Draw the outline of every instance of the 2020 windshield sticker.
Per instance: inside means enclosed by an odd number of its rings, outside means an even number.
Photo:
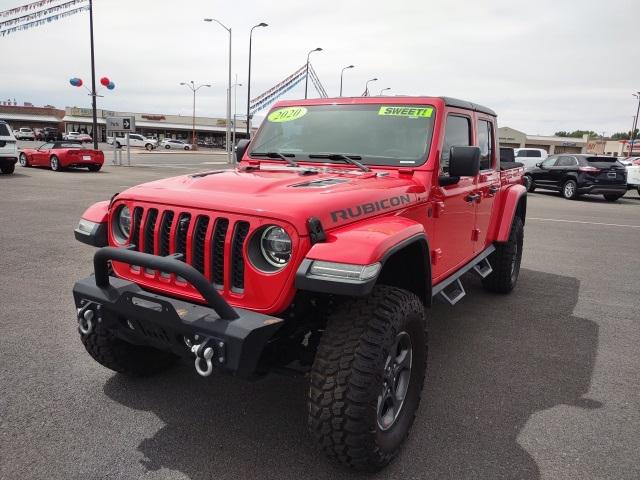
[[[267,118],[268,121],[277,123],[293,121],[299,119],[307,113],[307,108],[303,107],[285,107],[270,113]]]
[[[405,106],[398,106],[394,105],[392,106],[381,106],[379,110],[378,115],[385,116],[399,116],[413,118],[431,118],[433,111],[433,107]]]

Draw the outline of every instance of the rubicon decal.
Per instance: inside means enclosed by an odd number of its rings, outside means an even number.
[[[378,201],[365,203],[354,207],[350,207],[346,209],[337,210],[331,212],[332,221],[335,223],[341,220],[353,219],[362,216],[411,203],[411,199],[409,194],[406,194],[388,198]]]

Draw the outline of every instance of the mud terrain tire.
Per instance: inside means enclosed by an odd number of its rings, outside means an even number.
[[[496,249],[488,258],[493,269],[492,273],[482,280],[483,287],[487,290],[492,292],[505,294],[511,292],[516,285],[520,269],[523,248],[524,228],[521,217],[515,216],[512,225],[508,242],[495,245]]]
[[[378,471],[397,456],[414,420],[419,403],[425,375],[427,355],[427,340],[424,305],[416,295],[398,288],[380,285],[375,287],[368,297],[349,300],[338,306],[329,317],[311,372],[308,402],[308,426],[310,433],[328,455],[357,470],[366,471]],[[404,397],[395,410],[385,407],[386,401],[394,403],[400,397]],[[399,380],[392,389],[387,388],[394,376],[393,371],[398,372]],[[399,352],[408,352],[409,360],[404,356]],[[398,394],[392,398],[391,392]]]

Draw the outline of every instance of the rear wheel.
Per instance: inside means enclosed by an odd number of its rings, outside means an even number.
[[[88,168],[89,171],[92,172],[97,172],[101,169],[101,165],[89,165]]]
[[[496,249],[488,258],[493,270],[487,277],[482,280],[483,287],[487,290],[497,293],[509,293],[516,285],[519,274],[521,262],[524,233],[524,228],[522,220],[518,215],[513,220],[509,240],[505,243],[496,244]]]
[[[606,201],[610,202],[614,202],[621,198],[621,197],[625,195],[617,194],[605,194],[603,195]]]
[[[339,306],[329,318],[311,372],[308,402],[308,425],[310,433],[327,454],[358,470],[373,471],[381,469],[397,456],[414,420],[419,403],[426,369],[427,350],[424,307],[419,298],[412,293],[398,288],[382,285],[376,286],[368,297],[349,300]]]
[[[573,180],[567,180],[564,184],[562,189],[562,193],[564,198],[572,200],[577,198],[578,195],[577,190],[577,183]]]
[[[171,148],[170,145],[165,145],[165,149],[170,149]]]
[[[10,174],[14,173],[15,169],[15,164],[9,164],[11,165],[7,165],[0,167],[0,172],[2,172],[2,174]]]
[[[184,146],[184,150],[190,150],[190,147],[188,146]]]
[[[171,354],[150,347],[131,344],[117,338],[98,323],[94,330],[87,335],[82,335],[81,340],[85,348],[92,358],[105,367],[117,372],[132,376],[149,376],[164,371],[176,362],[177,357]]]
[[[22,167],[30,167],[27,155],[23,153],[22,152],[19,156],[19,162]]]
[[[534,192],[534,191],[536,187],[533,178],[529,175],[525,175],[524,178],[524,184],[527,192]]]
[[[145,148],[148,152],[149,151],[153,150],[153,145],[149,143],[148,142],[145,146]]]
[[[63,170],[61,169],[63,169],[57,156],[53,155],[50,159],[50,166],[52,170],[58,172]]]

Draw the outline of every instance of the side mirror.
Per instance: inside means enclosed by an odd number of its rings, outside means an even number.
[[[450,148],[449,169],[449,175],[452,177],[474,177],[478,175],[480,168],[480,148],[475,146],[454,146]]]
[[[542,163],[543,162],[538,162],[537,164],[536,162],[536,167],[541,168],[543,168]]]
[[[236,163],[237,163],[241,162],[244,155],[250,142],[251,141],[247,139],[243,139],[238,141],[237,145],[235,148],[235,155]]]

